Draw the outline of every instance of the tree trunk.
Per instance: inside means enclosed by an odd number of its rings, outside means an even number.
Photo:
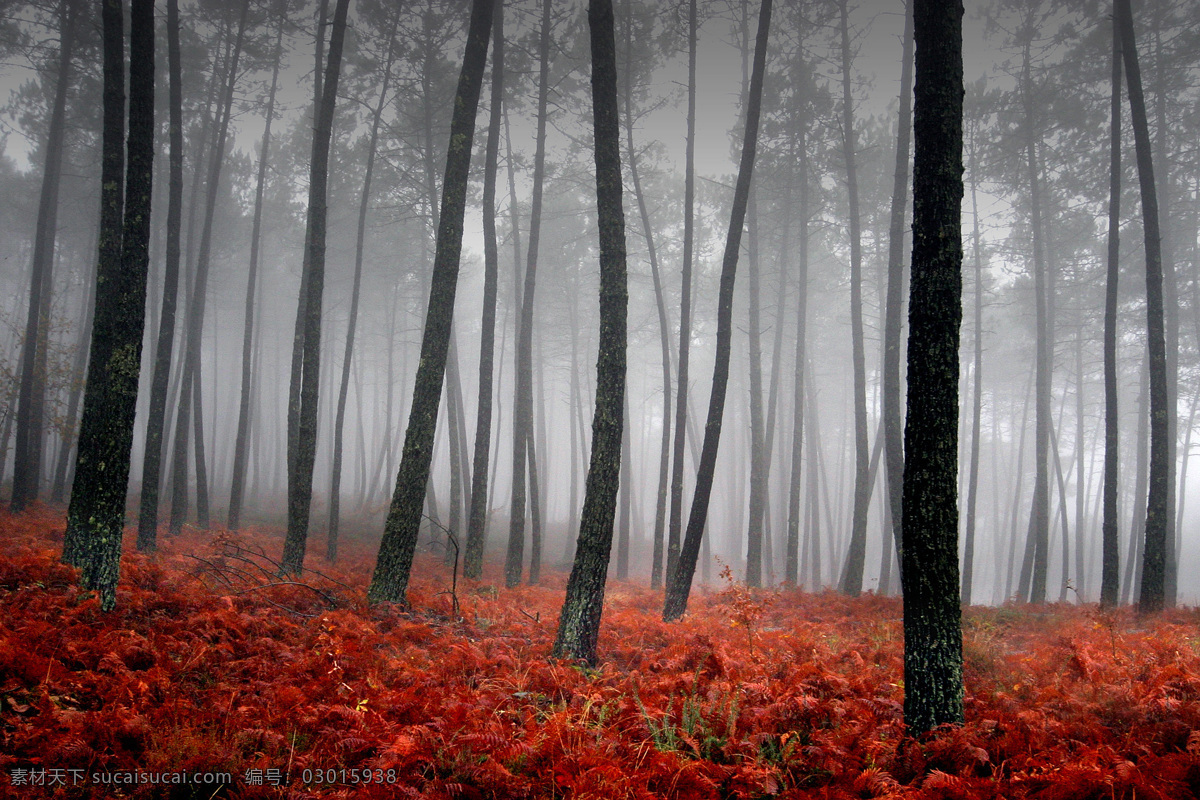
[[[493,15],[492,48],[491,106],[485,156],[483,198],[483,216],[485,263],[483,309],[482,315],[477,415],[464,573],[468,577],[478,579],[482,574],[487,531],[488,466],[490,461],[496,313],[498,278],[498,240],[496,228],[496,177],[504,86],[503,0],[495,0]]]
[[[670,416],[672,391],[671,374],[670,331],[659,267],[656,244],[648,207],[641,185],[633,133],[634,126],[632,79],[633,24],[626,25],[625,50],[625,128],[630,174],[641,223],[645,235],[659,325],[663,380],[663,408],[658,481],[656,496],[651,573],[651,589],[661,588],[663,580],[663,552],[667,505],[667,489],[670,472],[671,436]]]
[[[124,182],[124,202],[112,207],[118,192],[105,193],[100,242],[119,243],[119,251],[104,250],[98,263],[95,321],[79,442],[79,451],[68,516],[65,549],[73,554],[71,562],[81,567],[81,588],[99,593],[101,610],[108,611],[115,607],[140,366],[149,255],[154,129],[154,8],[152,0],[132,0],[130,25],[128,162]],[[103,146],[107,168],[125,149],[124,111],[123,14],[119,1],[107,0],[102,8],[105,94]],[[104,224],[123,217],[121,230],[106,230]]]
[[[807,118],[801,115],[797,133],[796,148],[798,152],[799,200],[797,256],[797,313],[795,355],[790,473],[785,554],[785,586],[791,588],[801,583],[800,531],[802,515],[809,509],[801,509],[800,501],[804,443],[807,317],[810,201],[807,131]],[[797,114],[804,115],[808,106],[808,97],[802,94],[797,103]],[[802,46],[797,48],[797,58],[804,66]],[[809,475],[810,490],[813,484],[814,477],[810,466]]]
[[[871,490],[868,474],[870,452],[867,425],[865,360],[862,303],[861,216],[859,206],[856,146],[851,89],[850,64],[851,58],[848,19],[848,0],[842,0],[840,8],[842,87],[842,129],[849,201],[850,271],[852,362],[854,390],[855,477],[851,533],[845,565],[839,585],[840,592],[856,597],[862,590],[866,548],[866,533]]]
[[[550,0],[543,0],[539,49],[539,73],[538,106],[530,228],[515,354],[513,425],[512,498],[510,508],[510,526],[505,569],[505,585],[511,589],[520,583],[523,564],[526,503],[526,454],[532,434],[532,342],[533,308],[540,234],[545,163],[546,120],[549,90]]]
[[[194,446],[197,452],[197,502],[201,528],[207,528],[206,478],[201,472],[204,465],[201,409],[199,385],[201,380],[200,363],[213,223],[219,181],[224,159],[234,92],[249,7],[248,0],[242,8],[235,39],[233,43],[218,125],[218,133],[212,149],[207,178],[205,206],[185,342],[184,361],[176,425],[174,461],[174,480],[170,529],[174,535],[181,531],[187,504],[187,470],[186,461],[188,446],[187,424],[194,420],[196,429]]]
[[[1029,49],[1028,42],[1025,49],[1022,83],[1027,171],[1029,183],[1033,253],[1033,271],[1036,312],[1035,443],[1035,480],[1031,505],[1026,562],[1030,565],[1028,570],[1023,566],[1019,591],[1022,600],[1038,603],[1046,602],[1049,540],[1049,467],[1050,413],[1053,347],[1050,338],[1048,278],[1044,255],[1040,178]]]
[[[494,3],[490,0],[473,0],[468,38],[454,103],[434,264],[424,332],[401,462],[368,597],[371,602],[404,602],[428,482],[437,415],[449,347],[461,249],[468,178],[476,112],[486,61]]]
[[[395,50],[395,35],[400,16],[397,4],[387,34],[387,51],[379,95],[373,112],[362,191],[357,220],[355,261],[350,305],[333,434],[333,447],[329,504],[329,518],[326,557],[331,563],[337,560],[340,508],[340,493],[345,415],[357,324],[366,233],[366,222],[370,205],[371,187],[378,145],[379,128],[390,82]]]
[[[288,417],[288,525],[280,568],[281,575],[298,575],[302,570],[307,541],[312,492],[312,478],[317,440],[321,321],[325,265],[328,171],[330,146],[349,0],[338,0],[335,7],[323,80],[321,101],[316,111],[311,153],[307,219],[301,285],[293,345]]]
[[[244,318],[240,397],[227,525],[229,531],[238,531],[244,497],[248,458],[251,417],[250,409],[254,331],[254,316],[260,251],[263,203],[269,158],[271,133],[282,53],[282,39],[286,16],[281,7],[274,50],[271,84],[268,95],[263,135],[261,140],[251,236]]]
[[[71,65],[76,15],[73,0],[62,0],[59,11],[59,52],[57,74],[45,151],[46,155],[35,230],[28,308],[22,349],[16,420],[16,437],[10,511],[18,514],[39,497],[44,423],[45,368],[59,195],[66,128],[66,103],[71,81]],[[110,165],[105,163],[118,176],[114,191],[120,193],[119,179],[121,160]],[[110,232],[119,232],[119,216]],[[120,210],[119,197],[115,211]]]
[[[967,487],[967,502],[962,569],[962,605],[967,606],[972,604],[976,531],[976,518],[981,430],[982,384],[982,307],[983,288],[982,251],[977,194],[978,179],[977,142],[971,141],[970,162],[972,218],[972,243],[975,287],[974,308],[974,361],[971,448],[969,459],[969,473]]]
[[[1163,269],[1158,209],[1145,102],[1135,41],[1130,0],[1116,0],[1114,5],[1116,19],[1121,31],[1122,51],[1135,139],[1136,160],[1140,186],[1146,257],[1146,288],[1149,389],[1150,403],[1150,449],[1148,497],[1141,586],[1138,604],[1140,612],[1151,613],[1162,610],[1166,602],[1166,562],[1170,551],[1168,536],[1172,511],[1170,507],[1169,417],[1173,412],[1168,408],[1169,392],[1164,324]]]
[[[901,528],[904,462],[900,364],[901,360],[905,268],[903,260],[906,204],[908,195],[908,173],[912,120],[911,111],[913,56],[913,0],[906,3],[905,29],[902,50],[901,77],[897,137],[889,229],[888,273],[885,303],[883,372],[882,381],[882,413],[884,421],[887,496],[892,524],[892,533],[897,553],[902,553],[903,533]]]
[[[591,75],[597,205],[600,258],[600,327],[598,347],[596,398],[592,432],[592,449],[575,558],[567,586],[552,656],[594,664],[610,554],[621,458],[626,376],[627,310],[628,305],[625,230],[622,201],[615,35],[611,0],[590,0],[588,10],[592,63]]]
[[[914,0],[914,36],[916,45],[914,115],[915,150],[913,179],[914,201],[912,275],[909,314],[908,371],[908,411],[906,419],[903,515],[902,579],[904,584],[905,682],[904,720],[910,735],[919,736],[942,724],[963,723],[963,681],[956,483],[957,465],[958,362],[961,315],[961,243],[963,74],[962,59],[962,3]]]
[[[680,326],[678,358],[678,388],[676,402],[672,456],[671,498],[667,540],[666,578],[668,585],[675,579],[681,545],[683,505],[683,458],[687,427],[687,413],[691,328],[691,299],[694,238],[695,194],[695,159],[697,74],[697,0],[689,0],[688,23],[688,90],[687,135],[685,147],[685,176],[680,313]]]
[[[733,288],[757,145],[763,79],[772,0],[763,0],[760,10],[742,150],[722,265],[718,302],[717,341],[711,397],[689,520],[676,569],[670,573],[662,617],[667,621],[679,619],[685,612],[708,512],[719,444],[731,353]]]

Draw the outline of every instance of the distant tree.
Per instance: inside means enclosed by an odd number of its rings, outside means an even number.
[[[149,255],[154,128],[154,0],[132,0],[130,26],[128,136],[123,212],[117,207],[122,230],[101,230],[102,241],[118,243],[116,252],[102,251],[97,272],[96,311],[74,482],[68,512],[64,554],[71,554],[71,563],[81,567],[81,586],[99,593],[101,609],[110,610],[115,606],[141,355]],[[106,0],[103,7],[105,105],[103,138],[106,155],[126,149],[125,122],[123,15],[120,0]],[[112,194],[105,196],[101,219],[112,224]]]
[[[962,281],[961,205],[963,196],[962,127],[963,103],[962,0],[914,0],[915,65],[912,276],[909,308],[908,397],[904,447],[902,580],[904,591],[905,677],[904,719],[910,735],[920,735],[942,724],[963,723],[963,690],[957,500],[958,364]]]
[[[851,90],[851,46],[848,18],[848,0],[841,0],[840,9],[842,96],[842,136],[849,205],[850,289],[855,457],[855,477],[850,541],[839,585],[840,591],[855,597],[862,591],[866,549],[866,530],[873,481],[869,477],[870,448],[868,440],[866,397],[865,353],[863,322],[861,219],[857,162],[857,142]]]
[[[227,528],[232,531],[239,530],[245,490],[250,442],[252,369],[256,297],[261,247],[264,195],[270,155],[271,136],[283,49],[283,32],[287,20],[286,7],[282,2],[279,9],[270,87],[268,93],[263,132],[259,150],[259,158],[250,242],[249,261],[244,309],[243,340],[238,420],[236,429]]]
[[[59,47],[56,78],[45,150],[45,158],[33,247],[30,289],[22,352],[17,404],[14,468],[10,506],[12,513],[19,513],[38,497],[40,485],[42,444],[45,419],[45,367],[51,304],[50,300],[57,222],[59,188],[61,181],[66,129],[66,102],[72,79],[71,70],[75,21],[78,15],[74,0],[61,0],[59,11]],[[115,164],[118,174],[121,165]]]
[[[382,115],[387,99],[396,52],[396,30],[399,22],[401,6],[397,4],[391,11],[392,19],[386,31],[386,52],[378,97],[372,110],[366,162],[357,220],[353,283],[334,424],[334,435],[329,504],[329,518],[326,557],[331,562],[336,561],[338,550],[344,430],[345,417],[359,311],[364,253],[366,240],[366,226],[371,197]]]
[[[533,436],[532,359],[532,337],[537,268],[542,217],[542,203],[545,175],[546,134],[549,88],[551,0],[543,0],[538,50],[539,68],[538,101],[529,239],[527,249],[515,354],[515,367],[513,419],[512,501],[510,507],[510,527],[505,566],[505,583],[509,589],[519,584],[523,568],[525,514],[526,510],[526,469],[536,469],[533,461],[527,458]],[[538,567],[531,565],[531,573]]]
[[[600,331],[591,455],[576,553],[551,655],[594,664],[610,556],[621,458],[626,376],[627,316],[628,302],[625,227],[623,211],[614,13],[611,0],[589,0],[588,12],[592,61],[592,95],[597,204],[600,256]]]
[[[1146,304],[1148,324],[1148,359],[1150,407],[1150,447],[1149,480],[1141,586],[1138,605],[1143,613],[1162,611],[1165,603],[1165,576],[1168,547],[1167,537],[1172,509],[1168,506],[1170,481],[1168,439],[1169,434],[1167,362],[1164,323],[1163,272],[1159,224],[1159,214],[1145,100],[1143,92],[1130,0],[1115,0],[1114,11],[1119,33],[1135,139],[1136,160],[1140,186],[1146,259]]]
[[[760,9],[741,155],[722,264],[718,302],[717,339],[712,388],[692,503],[685,535],[675,570],[668,575],[663,617],[666,622],[680,618],[685,612],[706,523],[719,445],[731,356],[733,292],[740,246],[756,153],[772,0],[763,0]]]
[[[335,6],[322,88],[321,102],[317,108],[312,143],[306,229],[300,291],[293,345],[288,414],[288,525],[280,568],[283,575],[297,575],[302,569],[308,533],[317,432],[317,408],[319,391],[320,340],[325,264],[329,151],[347,20],[349,0],[339,0]]]
[[[493,0],[473,0],[466,47],[455,97],[442,194],[437,241],[426,321],[401,462],[368,597],[371,602],[406,603],[406,591],[420,526],[421,513],[429,477],[435,429],[451,334],[465,214],[466,194],[476,114],[486,60],[494,6]]]

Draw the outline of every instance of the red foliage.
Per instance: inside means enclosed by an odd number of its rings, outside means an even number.
[[[1042,800],[1200,797],[1200,618],[1193,609],[1149,619],[1072,607],[970,609],[965,618],[967,724],[918,742],[905,736],[902,718],[902,632],[898,600],[749,590],[734,586],[693,598],[689,617],[670,626],[659,621],[660,595],[630,583],[611,585],[599,648],[604,663],[595,671],[548,660],[566,576],[550,574],[542,587],[496,590],[497,564],[482,582],[460,582],[461,618],[455,616],[441,559],[419,560],[408,611],[365,605],[372,552],[360,549],[307,585],[244,586],[212,581],[232,543],[278,553],[282,535],[268,530],[169,538],[154,559],[127,551],[116,612],[106,615],[75,586],[75,572],[59,563],[62,518],[41,509],[16,519],[0,512],[0,770],[0,796],[129,797],[710,798],[1036,798]],[[147,782],[182,772],[230,774],[224,787]],[[122,774],[143,782],[117,786],[112,776]]]

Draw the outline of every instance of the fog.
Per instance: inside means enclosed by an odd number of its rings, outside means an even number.
[[[969,0],[964,24],[967,84],[959,449],[961,517],[965,515],[972,447],[978,450],[973,603],[1001,604],[1019,596],[1034,482],[1036,307],[1027,132],[1034,136],[1051,347],[1048,599],[1076,603],[1099,599],[1104,406],[1102,343],[1106,262],[1111,15],[1101,4]],[[856,465],[847,161],[844,154],[842,49],[837,2],[778,2],[773,21],[754,193],[734,298],[733,365],[699,582],[715,583],[724,564],[740,580],[745,573],[756,403],[767,431],[763,583],[784,582],[789,486],[802,486],[798,581],[811,590],[838,588],[851,538]],[[395,483],[424,326],[435,240],[434,223],[468,13],[465,2],[405,2],[399,13],[363,240],[360,301],[346,404],[340,498],[341,536],[378,541]],[[599,279],[586,14],[578,3],[554,3],[546,161],[533,326],[533,434],[547,569],[569,569],[584,491],[596,377]],[[205,186],[219,94],[240,2],[182,3],[184,151],[183,260],[175,354],[182,354],[208,190],[216,192],[198,393],[205,474],[211,528],[227,523],[239,413],[247,284],[260,149],[272,70],[279,5],[251,1],[219,184]],[[654,281],[622,127],[629,284],[627,407],[629,463],[620,483],[628,504],[629,579],[650,581],[663,427],[672,425],[679,353],[687,92],[687,3],[615,0],[619,87],[629,97],[637,166],[660,276],[671,357],[672,400],[666,403]],[[1200,33],[1186,3],[1148,0],[1135,9],[1163,216],[1173,395],[1179,602],[1197,603],[1200,575],[1184,567],[1200,558],[1194,448],[1200,353]],[[242,524],[278,525],[286,513],[288,388],[303,252],[312,119],[315,7],[289,4],[266,177],[251,357],[250,440]],[[861,224],[863,340],[867,439],[873,463],[863,589],[899,592],[881,453],[883,326],[904,25],[903,3],[862,0],[849,8],[850,86]],[[79,26],[68,99],[47,347],[40,497],[68,488],[98,234],[100,108],[99,34],[89,5]],[[0,28],[3,143],[0,177],[0,368],[4,375],[0,478],[8,489],[38,204],[59,49],[57,5],[16,4]],[[696,215],[683,510],[686,519],[713,369],[718,280],[742,130],[741,105],[757,4],[701,0],[697,60]],[[335,418],[350,312],[365,164],[387,56],[392,3],[353,2],[334,120],[310,552],[323,552],[329,517]],[[487,533],[489,559],[502,560],[510,527],[516,325],[529,237],[536,127],[540,3],[505,2],[506,81],[497,183],[499,268]],[[427,499],[431,526],[421,552],[438,552],[444,525],[464,537],[469,487],[452,486],[451,472],[468,475],[476,425],[484,284],[483,153],[490,108],[486,76],[477,124],[447,387],[442,403]],[[1125,131],[1117,366],[1120,412],[1120,543],[1123,601],[1130,602],[1145,515],[1146,363],[1145,262],[1132,134]],[[130,485],[130,521],[137,517],[153,361],[162,304],[167,188],[165,4],[159,11],[159,122],[146,332]],[[170,510],[180,364],[170,378],[160,517]],[[793,409],[805,397],[802,470],[792,473]],[[804,385],[796,389],[799,297],[806,292]],[[195,441],[189,463],[189,525],[197,525]],[[762,392],[751,386],[752,338],[761,346]],[[758,272],[758,331],[751,329],[750,270]],[[982,417],[977,443],[970,424],[976,402]]]

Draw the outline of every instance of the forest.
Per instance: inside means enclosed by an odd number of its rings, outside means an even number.
[[[313,0],[5,0],[0,15],[0,216],[0,757],[9,785],[49,796],[786,797],[1200,797],[1200,585],[1188,473],[1200,380],[1200,31],[1179,0],[908,0]]]

